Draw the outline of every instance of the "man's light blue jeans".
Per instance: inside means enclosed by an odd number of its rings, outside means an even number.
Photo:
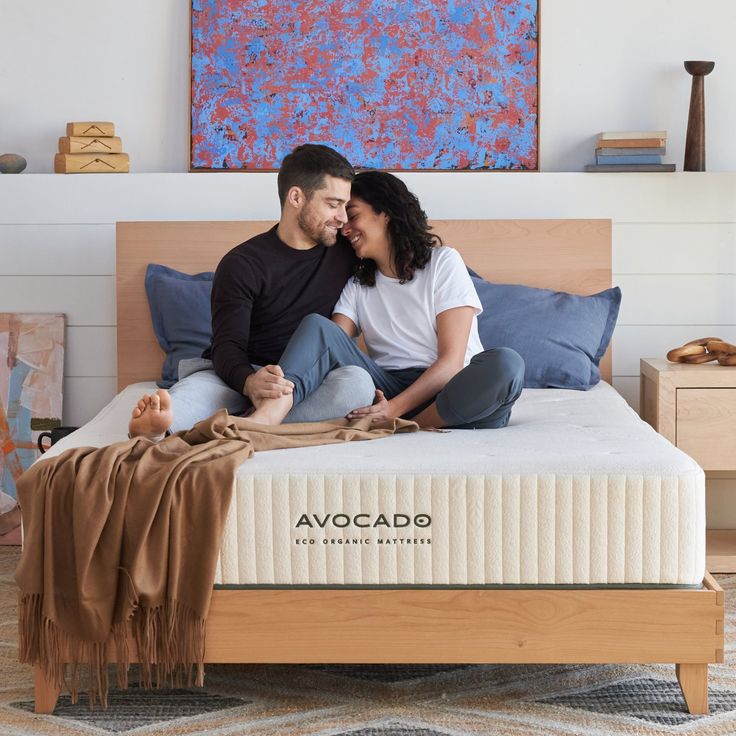
[[[231,388],[215,374],[211,361],[201,358],[182,360],[179,365],[179,380],[170,390],[174,419],[170,432],[175,432],[192,427],[197,422],[224,408],[232,415],[242,414],[252,405],[245,396]],[[369,374],[359,367],[347,366],[328,373],[322,383],[307,400],[294,407],[284,422],[299,422],[320,421],[345,416],[350,410],[372,404],[375,393],[375,387]]]

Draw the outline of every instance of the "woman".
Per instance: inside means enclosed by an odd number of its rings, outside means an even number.
[[[359,174],[353,182],[347,210],[348,220],[342,231],[360,259],[356,274],[346,285],[330,320],[314,314],[305,318],[292,337],[279,363],[285,377],[294,383],[293,394],[262,401],[248,419],[267,424],[279,424],[292,407],[314,391],[331,369],[355,364],[368,370],[376,386],[376,399],[372,406],[357,407],[347,415],[350,419],[368,416],[375,422],[395,417],[411,418],[423,427],[487,428],[507,426],[512,407],[522,390],[524,366],[521,356],[506,347],[483,351],[478,335],[476,316],[483,310],[460,255],[433,234],[418,200],[400,179],[386,172],[370,171]],[[362,353],[352,339],[362,332],[370,355]]]

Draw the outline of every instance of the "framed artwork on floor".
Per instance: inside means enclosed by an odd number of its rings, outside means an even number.
[[[191,72],[190,171],[276,170],[285,154],[301,142],[323,143],[338,149],[357,167],[402,170],[538,170],[539,0],[320,0],[260,0],[191,0]]]
[[[0,514],[11,510],[16,505],[16,479],[40,456],[37,445],[38,435],[62,424],[62,405],[65,319],[63,314],[0,313]]]

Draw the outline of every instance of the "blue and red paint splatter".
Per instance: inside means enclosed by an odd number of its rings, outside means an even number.
[[[334,146],[356,166],[401,170],[462,169],[537,169],[538,53],[537,0],[209,0],[192,0],[192,76],[191,169],[276,169],[284,155],[300,142],[319,142]]]

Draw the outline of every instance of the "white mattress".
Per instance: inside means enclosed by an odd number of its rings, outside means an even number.
[[[259,453],[240,467],[221,549],[215,583],[238,585],[381,585],[700,584],[705,567],[704,474],[697,464],[646,425],[611,386],[601,383],[591,391],[525,390],[515,408],[509,426],[505,429],[406,434],[373,441]],[[87,425],[55,445],[46,457],[73,446],[100,445],[126,438],[128,414],[137,399],[152,384],[136,384],[125,389]]]

